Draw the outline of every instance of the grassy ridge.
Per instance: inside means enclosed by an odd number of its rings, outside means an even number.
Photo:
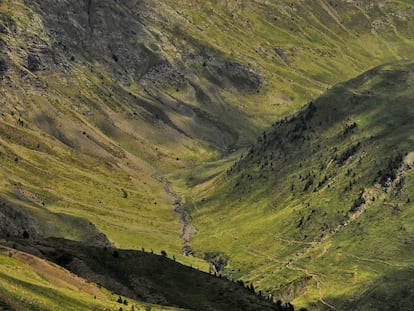
[[[282,309],[264,298],[252,293],[246,288],[227,279],[216,277],[207,273],[199,271],[175,262],[174,258],[168,258],[168,253],[162,256],[153,254],[148,252],[88,246],[78,242],[73,242],[61,239],[49,239],[35,242],[26,241],[14,241],[15,247],[24,249],[29,252],[38,253],[42,256],[66,268],[72,272],[120,295],[160,305],[175,306],[191,310],[279,310]],[[112,297],[118,297],[114,293]]]
[[[397,277],[404,277],[405,285],[410,283],[409,268],[412,264],[411,242],[412,205],[410,199],[413,138],[411,120],[413,115],[412,102],[413,64],[378,67],[346,83],[337,85],[293,118],[276,123],[271,131],[266,133],[221,177],[216,179],[212,188],[199,187],[192,214],[196,228],[202,228],[190,243],[198,252],[221,252],[230,258],[229,272],[286,299],[296,298],[295,302],[322,309],[331,304],[340,309],[350,305],[363,309],[371,304],[377,309],[384,301],[375,301],[375,294],[367,294],[376,287],[375,279],[382,279],[382,294],[395,285],[394,277],[388,284],[384,281],[395,271],[407,270],[406,277],[402,271]],[[393,301],[401,300],[401,305],[409,306],[409,297],[394,288],[387,297]]]
[[[120,307],[129,308],[133,307],[138,310],[178,310],[180,309],[147,304],[128,299],[128,307],[117,302],[118,296],[92,283],[74,275],[62,268],[51,263],[26,253],[1,246],[0,261],[2,269],[0,275],[0,286],[1,290],[0,299],[0,305],[7,310],[60,310],[64,309],[71,310],[119,310]]]

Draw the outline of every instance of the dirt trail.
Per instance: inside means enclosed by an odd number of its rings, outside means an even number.
[[[180,233],[180,237],[183,243],[182,249],[184,257],[190,255],[192,251],[189,242],[192,233],[194,233],[195,229],[191,224],[191,220],[189,216],[186,212],[183,206],[181,198],[175,193],[171,191],[169,182],[162,178],[158,177],[157,179],[162,183],[164,192],[173,199],[173,205],[175,206],[174,211],[179,215],[180,219],[179,219],[181,226]]]

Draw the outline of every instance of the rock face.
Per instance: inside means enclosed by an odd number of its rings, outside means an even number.
[[[64,236],[67,234],[64,229],[59,232],[59,229],[49,229],[59,223],[65,223],[73,225],[73,230],[79,231],[78,237],[80,237],[84,243],[92,245],[109,246],[111,245],[105,234],[101,233],[93,224],[85,220],[72,216],[64,214],[55,214],[51,213],[48,217],[47,221],[39,222],[39,220],[31,216],[27,211],[11,205],[5,202],[0,202],[0,236],[10,236],[28,239],[49,238],[52,231],[59,236]]]
[[[179,87],[186,83],[185,76],[194,74],[188,66],[191,62],[191,51],[198,53],[195,57],[205,58],[202,63],[207,64],[207,54],[218,55],[219,52],[210,47],[206,47],[192,38],[187,38],[182,32],[177,32],[177,37],[183,36],[187,42],[181,43],[174,42],[175,37],[168,41],[168,37],[162,40],[152,24],[164,19],[161,15],[153,17],[150,5],[144,1],[130,0],[125,1],[93,0],[84,1],[76,0],[53,1],[49,0],[43,1],[24,1],[42,16],[46,28],[52,41],[53,54],[58,63],[67,63],[71,61],[82,60],[98,63],[105,66],[116,78],[125,82],[130,81],[136,81],[143,77],[147,80],[169,84],[175,87]],[[210,82],[224,79],[237,89],[248,90],[256,90],[260,85],[260,77],[246,66],[234,61],[214,59],[210,64],[215,76],[210,78]],[[168,59],[164,49],[171,48],[170,44],[180,52],[176,57]],[[37,69],[38,64],[34,55],[29,57],[32,69]]]
[[[63,62],[67,62],[80,59],[98,62],[107,66],[119,78],[125,79],[125,76],[135,79],[139,78],[148,67],[153,53],[143,45],[147,37],[141,23],[140,13],[141,9],[141,1],[126,1],[116,3],[108,0],[98,1],[94,0],[82,1],[77,0],[53,1],[26,1],[27,5],[33,7],[44,19],[44,23],[53,41],[51,45]]]
[[[40,70],[42,65],[41,66],[41,61],[39,56],[35,54],[29,54],[27,60],[27,65],[28,69],[32,72],[35,72]]]
[[[217,71],[219,75],[226,78],[240,90],[253,91],[259,90],[261,83],[261,78],[247,67],[243,65],[233,61],[220,62],[217,67]]]
[[[8,67],[7,62],[7,58],[4,52],[5,44],[5,43],[0,40],[0,78],[1,80],[4,76],[6,72]],[[6,28],[0,22],[0,32],[6,31]]]
[[[7,69],[7,64],[5,59],[0,59],[0,77],[1,79],[4,75]]]
[[[39,229],[34,222],[28,216],[4,202],[0,203],[0,236],[16,236],[26,238],[35,238],[39,236]]]

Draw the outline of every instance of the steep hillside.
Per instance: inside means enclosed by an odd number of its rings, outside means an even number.
[[[215,253],[228,260],[226,272],[269,293],[315,309],[387,310],[391,305],[403,310],[411,310],[413,297],[408,288],[412,287],[414,208],[411,196],[413,192],[414,176],[411,167],[414,163],[414,105],[414,64],[379,66],[348,82],[337,85],[316,100],[311,102],[295,116],[275,123],[270,131],[265,132],[225,173],[193,191],[193,201],[188,200],[188,208],[192,210],[193,224],[199,231],[190,242],[198,255]]]
[[[177,308],[172,308],[154,305],[123,298],[122,304],[118,302],[119,296],[112,293],[95,284],[74,275],[67,270],[30,254],[13,249],[1,246],[0,251],[1,274],[0,279],[0,310],[7,310],[120,310],[121,307],[138,310],[180,310]]]
[[[64,1],[25,1],[26,5],[32,8],[43,20],[44,32],[50,39],[36,55],[48,69],[63,66],[70,68],[91,64],[96,75],[109,75],[139,98],[132,103],[138,115],[158,117],[167,127],[191,138],[203,141],[225,152],[250,142],[253,137],[277,118],[288,114],[335,83],[352,77],[374,66],[393,60],[410,59],[413,49],[413,9],[411,1],[337,1],[330,3],[323,1],[282,1],[275,3],[263,1],[169,1],[89,1],[68,0]]]
[[[284,308],[254,293],[249,289],[235,282],[199,271],[175,262],[174,257],[168,259],[168,254],[164,252],[162,256],[148,252],[131,250],[120,250],[103,247],[86,246],[82,243],[59,239],[49,239],[40,241],[17,240],[4,242],[15,247],[52,261],[64,267],[73,273],[89,281],[90,285],[79,286],[79,290],[92,298],[97,295],[97,302],[102,304],[106,301],[100,301],[102,294],[98,288],[106,288],[113,293],[107,297],[114,303],[106,305],[108,310],[117,310],[122,307],[128,310],[136,303],[133,299],[153,304],[152,308],[164,308],[161,306],[174,306],[190,310],[267,310],[284,311]],[[8,248],[12,258],[17,256],[20,258],[29,257],[28,264],[42,276],[42,272],[60,279],[60,283],[74,283],[73,279],[80,279],[73,276],[68,277],[64,275],[69,273],[63,269],[55,267],[45,261],[33,256]],[[132,300],[125,306],[118,304],[118,308],[113,308],[120,296],[124,300]],[[24,294],[20,293],[19,297],[14,300],[18,303],[24,302]],[[42,310],[47,308],[37,302],[33,303]],[[57,295],[50,294],[49,299],[58,299]],[[47,296],[44,292],[38,291],[39,296]],[[84,297],[71,294],[79,300]],[[33,284],[34,280],[27,279],[27,283]],[[142,302],[134,308],[141,309]],[[84,309],[77,307],[72,310]],[[39,269],[40,264],[45,269]],[[55,272],[60,271],[59,277]],[[50,285],[53,289],[57,286]],[[88,308],[93,309],[92,305]]]

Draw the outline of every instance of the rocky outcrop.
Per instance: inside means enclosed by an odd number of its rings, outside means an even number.
[[[26,238],[37,238],[41,234],[38,227],[32,219],[24,213],[4,202],[0,202],[0,236],[14,236]]]
[[[139,78],[147,69],[152,53],[143,45],[147,37],[140,20],[139,15],[141,4],[137,1],[128,1],[128,3],[114,3],[114,1],[90,1],[66,0],[57,2],[49,0],[45,1],[25,1],[26,5],[32,8],[42,16],[45,28],[51,39],[51,43],[57,63],[61,64],[84,60],[103,64],[114,76],[125,81]]]
[[[42,222],[36,217],[31,215],[27,209],[16,207],[4,201],[0,203],[0,237],[15,237],[27,239],[31,239],[46,238],[52,236],[65,236],[65,229],[68,224],[73,226],[72,230],[76,232],[74,237],[76,237],[87,245],[112,246],[105,234],[99,231],[94,224],[83,219],[69,215],[52,213],[45,210],[38,211],[49,221]]]
[[[39,56],[35,54],[29,54],[27,58],[27,65],[28,69],[32,72],[35,72],[40,70],[42,65],[41,66],[41,61]]]

